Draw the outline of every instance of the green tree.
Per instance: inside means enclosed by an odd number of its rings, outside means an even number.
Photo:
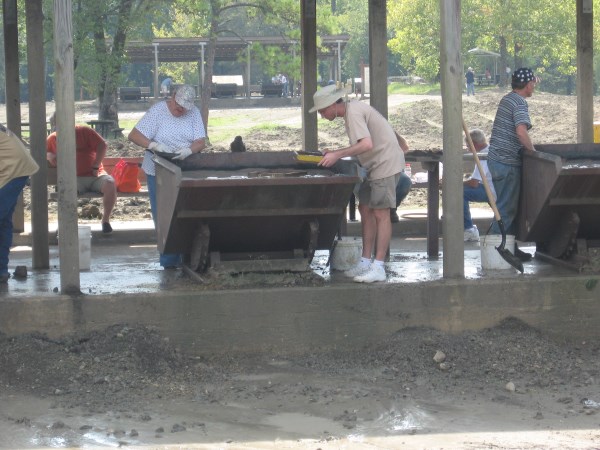
[[[437,78],[439,73],[440,29],[440,22],[439,1],[425,0],[414,0],[410,1],[398,1],[388,4],[388,28],[391,35],[388,45],[392,53],[399,56],[402,66],[406,68],[408,72],[432,80]]]
[[[129,34],[144,27],[163,10],[165,3],[157,0],[112,0],[108,1],[86,0],[73,1],[74,57],[74,68],[77,82],[89,91],[97,94],[99,105],[99,118],[118,122],[117,91],[120,80],[121,67],[125,60],[125,45]]]
[[[506,66],[513,68],[525,65],[530,65],[542,73],[550,67],[562,74],[567,75],[574,73],[575,49],[575,3],[571,0],[556,0],[552,2],[543,2],[504,0],[493,2],[485,0],[463,0],[461,4],[462,50],[467,62],[467,51],[475,46],[500,53],[499,68],[501,73]],[[403,64],[417,74],[431,80],[437,78],[439,70],[439,36],[440,32],[439,1],[423,0],[389,2],[389,27],[393,36],[389,42],[390,49],[400,56]],[[600,2],[594,0],[595,6]]]
[[[74,0],[73,5],[73,27],[74,67],[76,84],[97,95],[99,107],[99,119],[118,121],[117,92],[120,81],[121,67],[125,61],[125,45],[130,34],[138,35],[143,34],[143,30],[165,10],[166,2],[158,0]],[[46,33],[49,37],[48,55],[51,55],[53,9],[51,0],[46,0],[44,6],[47,13]]]
[[[208,41],[206,48],[204,77],[201,98],[201,112],[205,125],[208,125],[209,107],[217,37],[227,33],[236,35],[241,37],[240,33],[230,25],[235,23],[236,12],[245,11],[249,21],[263,20],[268,24],[273,24],[277,21],[283,24],[290,23],[299,17],[299,3],[292,0],[261,0],[246,2],[239,2],[232,0],[177,0],[176,9],[190,19],[187,24],[192,35],[207,37]]]

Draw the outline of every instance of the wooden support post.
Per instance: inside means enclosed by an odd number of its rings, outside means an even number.
[[[307,150],[316,150],[318,142],[317,114],[310,114],[309,110],[313,105],[313,95],[317,88],[317,58],[316,35],[316,0],[302,0],[301,7],[301,52],[302,82],[302,135],[303,148]]]
[[[75,156],[74,80],[73,65],[72,19],[71,15],[72,7],[72,0],[54,0],[54,44],[56,92],[57,147],[61,149],[61,156],[58,160],[58,191],[59,199],[58,203],[59,239],[61,294],[80,294],[79,259],[78,228],[77,219],[77,200]]]
[[[594,114],[593,107],[594,83],[593,60],[593,9],[592,0],[577,0],[576,12],[577,16],[577,122],[578,126],[577,143],[593,143],[594,139],[593,132],[593,120]]]
[[[372,81],[370,84],[370,105],[379,111],[386,119],[388,115],[387,70],[387,27],[386,0],[369,0],[369,76]]]
[[[463,189],[462,178],[463,174],[462,149],[463,136],[462,127],[462,70],[461,51],[460,0],[440,0],[441,24],[441,61],[443,117],[443,161],[444,165],[443,184],[443,273],[445,278],[464,278],[463,204]]]
[[[43,19],[42,0],[30,0],[25,3],[26,12],[27,44],[29,103],[30,145],[32,156],[41,168],[31,177],[32,257],[32,266],[36,269],[49,269],[48,207],[46,147],[47,128],[46,121],[44,69],[45,64],[43,42]]]

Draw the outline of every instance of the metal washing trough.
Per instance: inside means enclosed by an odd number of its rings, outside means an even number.
[[[170,253],[183,253],[186,266],[194,272],[202,272],[210,266],[232,271],[307,270],[316,250],[331,248],[338,231],[354,186],[359,180],[356,163],[342,160],[331,169],[318,168],[315,164],[297,162],[294,152],[248,152],[244,153],[212,153],[196,154],[177,164],[156,156],[157,205],[158,211],[157,235],[159,251]]]
[[[519,219],[518,240],[536,242],[536,256],[578,270],[600,270],[598,251],[600,247],[600,144],[550,144],[536,146],[537,153],[532,154],[526,153],[523,160],[522,187]]]

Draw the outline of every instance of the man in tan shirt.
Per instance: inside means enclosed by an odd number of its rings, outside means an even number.
[[[319,89],[313,96],[314,106],[309,112],[318,111],[321,117],[331,121],[339,117],[343,118],[350,145],[333,151],[326,151],[319,165],[330,168],[342,157],[356,157],[367,174],[366,179],[361,183],[358,195],[361,218],[363,247],[362,258],[356,266],[345,272],[346,276],[352,277],[354,281],[368,283],[386,280],[384,262],[391,239],[392,231],[390,216],[390,208],[396,208],[396,186],[405,167],[404,155],[395,132],[389,123],[376,109],[362,102],[347,100],[347,91],[333,84]]]

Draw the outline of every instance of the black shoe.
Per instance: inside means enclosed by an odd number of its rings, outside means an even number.
[[[398,223],[400,220],[396,210],[392,209],[390,209],[390,219],[392,223]]]
[[[517,247],[515,245],[515,256],[520,259],[519,260],[523,262],[527,262],[532,260],[532,256],[530,253],[524,252]]]
[[[102,222],[102,232],[105,234],[111,234],[113,231],[112,226],[107,222]]]

